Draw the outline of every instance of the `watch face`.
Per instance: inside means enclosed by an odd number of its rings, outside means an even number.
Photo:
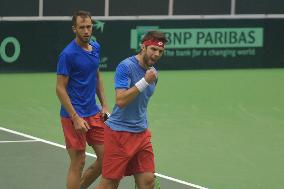
[[[103,118],[105,122],[109,117],[111,115],[109,113],[105,113]]]

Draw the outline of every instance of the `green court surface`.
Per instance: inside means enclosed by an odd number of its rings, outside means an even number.
[[[148,114],[156,159],[156,172],[163,176],[161,188],[192,188],[187,184],[191,183],[213,189],[283,189],[284,165],[283,159],[284,153],[284,91],[283,87],[284,75],[284,69],[245,69],[239,70],[181,71],[160,71],[157,90],[150,102]],[[59,103],[55,95],[55,74],[51,73],[19,74],[6,74],[0,73],[0,127],[9,129],[63,145],[64,141],[59,120]],[[48,188],[64,188],[68,159],[67,155],[64,149],[38,141],[27,141],[19,143],[9,142],[11,143],[0,142],[1,155],[0,168],[0,188],[38,188],[39,185]],[[113,72],[103,72],[106,93],[110,108],[114,105]],[[29,140],[28,138],[3,131],[0,131],[0,141]],[[131,179],[126,179],[122,187],[126,189],[134,187]],[[92,161],[94,157],[88,157],[88,162]],[[26,187],[20,187],[27,183]],[[45,175],[40,174],[41,170]]]

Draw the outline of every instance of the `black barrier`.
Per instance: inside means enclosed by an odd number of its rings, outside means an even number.
[[[158,65],[159,69],[163,70],[176,69],[210,69],[233,68],[271,68],[284,67],[284,49],[282,46],[284,43],[284,19],[245,19],[243,20],[160,20],[152,21],[148,20],[138,21],[96,21],[94,25],[94,34],[93,39],[98,41],[101,45],[102,49],[101,58],[101,70],[114,70],[118,63],[125,58],[137,53],[139,49],[139,40],[146,31],[151,30],[159,30],[164,31],[169,41],[164,56],[160,61]],[[71,21],[23,21],[19,22],[1,21],[0,26],[0,71],[4,72],[35,71],[55,71],[58,56],[62,50],[74,37],[71,28]]]

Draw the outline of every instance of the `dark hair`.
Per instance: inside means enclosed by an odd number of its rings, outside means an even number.
[[[85,18],[89,17],[91,20],[93,24],[93,21],[91,17],[92,17],[90,13],[90,12],[82,10],[77,10],[79,11],[74,12],[72,19],[72,22],[73,26],[76,26],[77,17],[79,16],[80,17]]]
[[[150,31],[146,33],[143,37],[141,43],[143,43],[145,41],[152,40],[156,41],[160,41],[164,43],[166,43],[169,41],[166,38],[164,33],[159,31]]]

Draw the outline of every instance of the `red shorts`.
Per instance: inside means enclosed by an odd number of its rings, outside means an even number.
[[[77,132],[74,127],[73,124],[72,120],[69,118],[61,117],[61,122],[64,134],[66,146],[67,149],[71,149],[84,150],[86,149],[86,142],[91,146],[92,146],[96,144],[103,144],[104,142],[104,130],[105,126],[104,121],[100,118],[100,113],[96,114],[96,115],[84,118],[83,119],[89,124],[90,128],[87,132]]]
[[[137,173],[152,172],[154,173],[155,169],[154,162],[154,155],[151,140],[151,134],[149,130],[139,133],[121,132],[120,130],[119,132],[111,130],[107,125],[105,128],[105,134],[104,153],[103,162],[102,177],[109,179],[120,179],[124,176],[132,175]]]

